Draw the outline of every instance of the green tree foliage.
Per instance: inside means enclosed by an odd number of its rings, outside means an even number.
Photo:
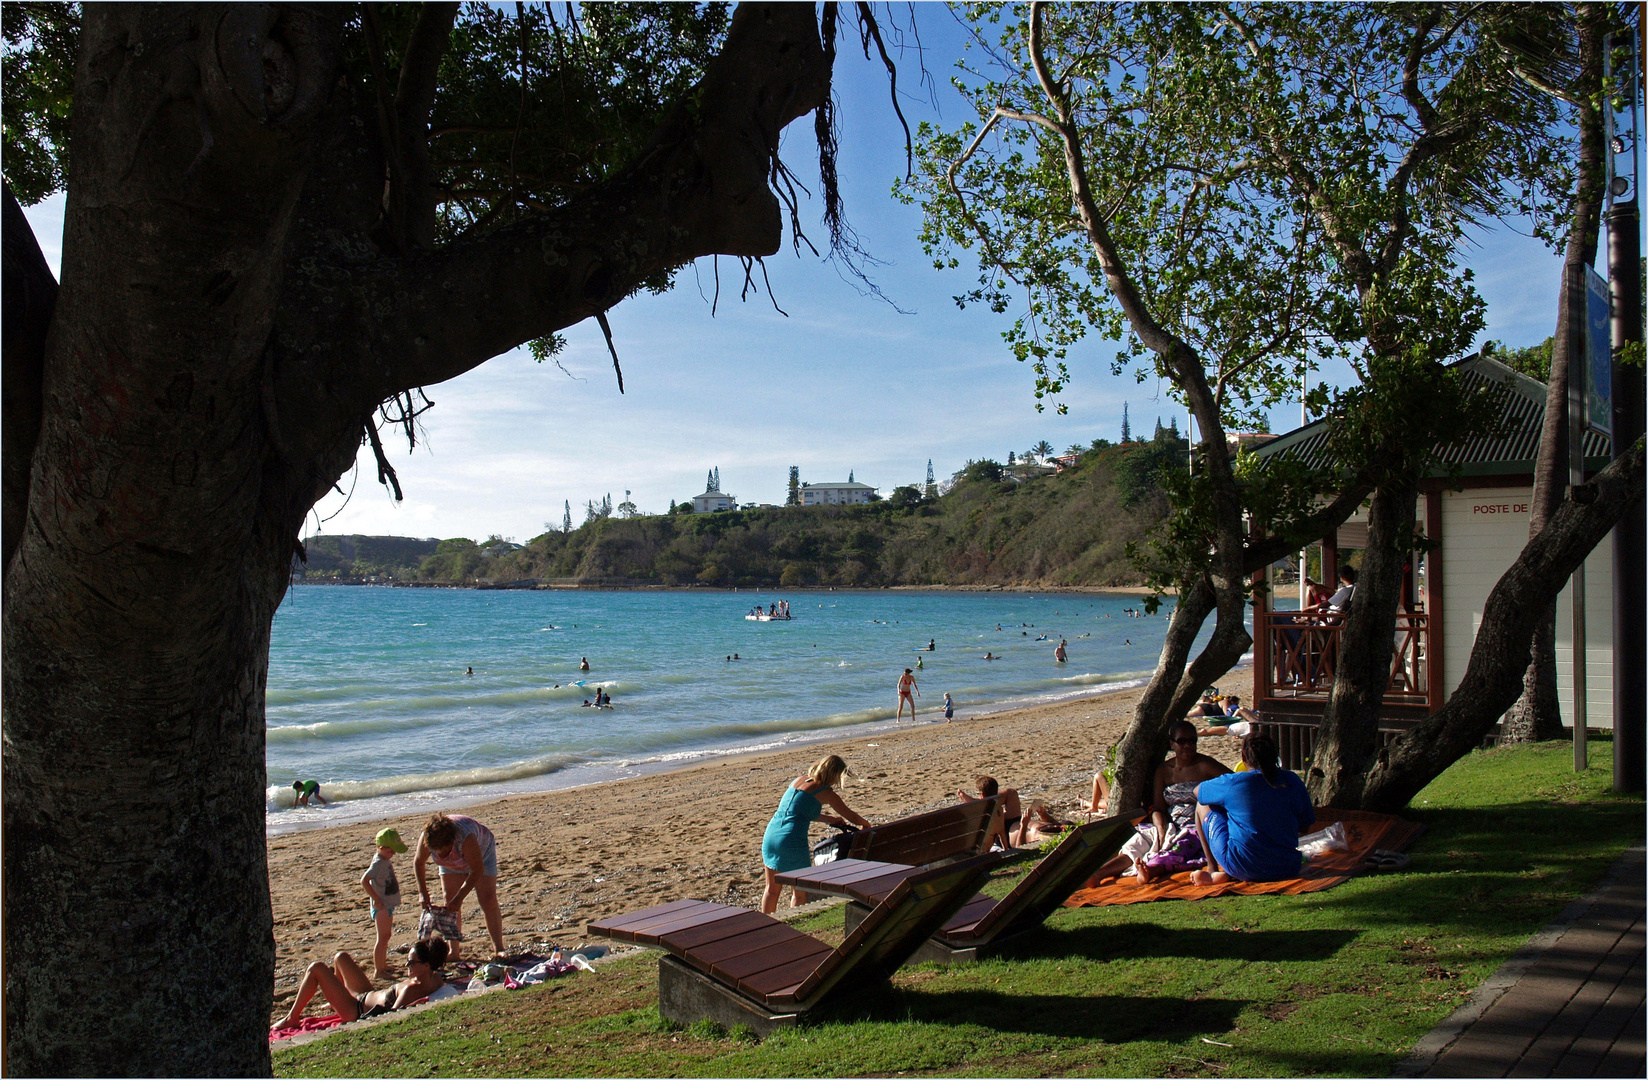
[[[1494,339],[1483,344],[1482,353],[1509,367],[1542,383],[1547,383],[1550,375],[1554,337],[1549,336],[1542,342],[1535,345],[1511,349]]]
[[[0,5],[0,31],[4,37],[3,98],[4,179],[22,205],[32,205],[65,186],[68,163],[68,133],[75,62],[79,38],[79,3],[21,2]]]
[[[802,506],[798,466],[790,466],[789,471],[785,506]]]
[[[1175,513],[1159,538],[1160,572],[1184,590],[1159,668],[1124,743],[1124,800],[1140,795],[1148,763],[1160,755],[1162,720],[1181,711],[1188,688],[1229,667],[1247,647],[1242,584],[1256,551],[1225,433],[1227,425],[1246,426],[1293,391],[1300,369],[1334,356],[1350,361],[1363,383],[1332,403],[1319,391],[1312,404],[1337,415],[1341,474],[1309,477],[1313,484],[1385,484],[1383,506],[1413,508],[1410,488],[1436,446],[1480,428],[1484,403],[1467,401],[1440,361],[1459,355],[1481,327],[1481,302],[1456,257],[1469,224],[1508,212],[1548,210],[1546,166],[1552,161],[1551,109],[1519,80],[1493,42],[1485,9],[1433,5],[1051,5],[968,5],[978,58],[956,80],[978,117],[955,131],[922,126],[920,171],[900,192],[925,208],[923,240],[938,267],[959,267],[963,250],[978,259],[977,287],[956,299],[1014,316],[1003,335],[1015,358],[1033,365],[1038,398],[1056,398],[1070,379],[1069,350],[1090,333],[1124,342],[1113,370],[1166,378],[1194,414],[1203,439],[1195,471],[1176,487]],[[1373,657],[1382,636],[1388,654],[1395,585],[1378,575],[1357,595]],[[1195,629],[1217,607],[1215,634],[1184,679],[1179,678]],[[1380,526],[1381,545],[1412,531],[1394,519]],[[1262,522],[1273,539],[1286,523]]]

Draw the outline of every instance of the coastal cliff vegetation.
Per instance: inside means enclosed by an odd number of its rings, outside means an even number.
[[[1125,552],[1165,518],[1169,507],[1160,482],[1164,470],[1183,463],[1186,444],[1172,429],[1163,429],[1154,439],[1112,445],[1101,440],[1064,471],[1017,482],[994,460],[974,462],[957,474],[943,494],[928,497],[915,485],[895,489],[890,499],[867,505],[769,508],[711,513],[599,518],[571,531],[550,531],[523,545],[458,538],[435,541],[380,537],[311,537],[307,565],[295,565],[305,580],[359,580],[365,577],[458,585],[546,584],[779,587],[838,586],[1130,585],[1144,580]]]

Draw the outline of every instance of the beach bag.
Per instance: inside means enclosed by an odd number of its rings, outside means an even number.
[[[418,927],[418,939],[425,939],[438,932],[445,939],[450,942],[461,942],[464,936],[461,930],[461,923],[459,915],[442,909],[424,909],[421,914]]]
[[[1345,828],[1342,822],[1334,822],[1325,829],[1300,837],[1297,844],[1298,850],[1305,859],[1315,858],[1330,852],[1348,852],[1350,848]]]
[[[822,865],[843,858],[850,849],[854,837],[858,830],[853,828],[839,830],[836,835],[827,838],[812,846],[812,865]]]

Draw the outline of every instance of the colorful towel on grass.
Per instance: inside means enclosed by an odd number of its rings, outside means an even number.
[[[345,1023],[341,1017],[334,1013],[321,1016],[304,1017],[296,1025],[271,1032],[269,1037],[271,1042],[292,1038],[299,1035],[327,1030]]]
[[[1099,887],[1079,890],[1064,902],[1069,907],[1119,905],[1170,899],[1192,900],[1231,895],[1301,894],[1329,889],[1362,872],[1369,855],[1376,849],[1403,851],[1424,831],[1426,826],[1386,814],[1361,811],[1317,808],[1315,829],[1325,829],[1335,821],[1343,823],[1351,850],[1344,852],[1330,852],[1309,860],[1298,878],[1266,883],[1229,882],[1204,886],[1192,885],[1188,871],[1151,884],[1139,884],[1136,878],[1121,878],[1108,881]]]

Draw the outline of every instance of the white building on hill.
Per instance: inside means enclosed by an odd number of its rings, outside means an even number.
[[[710,489],[692,498],[694,513],[705,513],[719,511],[732,510],[737,508],[736,497],[714,489]]]
[[[800,490],[802,506],[853,504],[865,504],[873,502],[877,491],[875,487],[850,480],[845,482],[803,483]]]

